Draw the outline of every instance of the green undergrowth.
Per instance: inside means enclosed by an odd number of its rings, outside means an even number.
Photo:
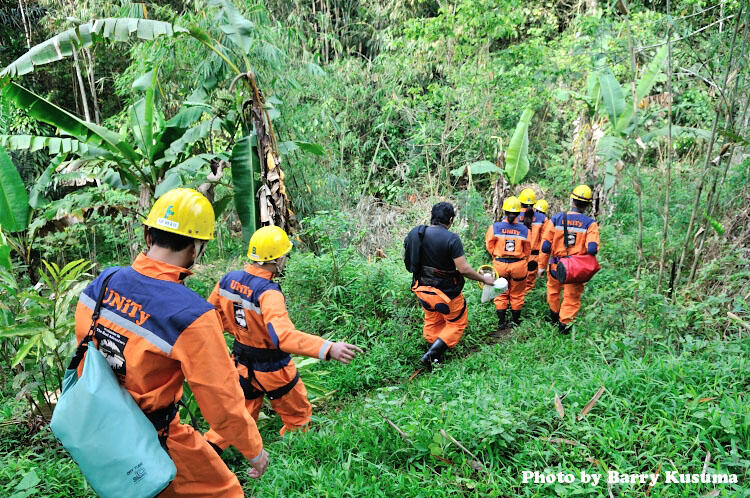
[[[225,460],[242,479],[249,496],[418,496],[473,495],[477,496],[607,494],[606,486],[521,483],[522,471],[606,473],[610,470],[629,473],[667,472],[700,473],[709,452],[707,471],[737,473],[740,484],[715,486],[726,496],[742,496],[750,473],[750,405],[747,401],[750,340],[725,314],[729,308],[745,318],[748,308],[741,280],[728,278],[721,291],[696,300],[678,299],[676,304],[650,291],[655,285],[655,273],[649,268],[638,283],[634,278],[634,232],[623,228],[630,220],[618,216],[602,227],[602,269],[587,286],[572,336],[562,337],[544,319],[547,309],[542,280],[527,297],[523,324],[500,342],[492,335],[497,322],[492,304],[479,304],[480,290],[469,280],[464,292],[469,304],[469,327],[444,366],[408,381],[426,345],[421,335],[422,312],[409,290],[411,276],[402,268],[400,244],[394,244],[381,260],[367,259],[350,246],[318,255],[294,252],[281,281],[292,318],[299,330],[357,344],[366,351],[350,365],[317,361],[300,368],[314,404],[313,426],[308,433],[279,437],[280,419],[268,409],[259,426],[272,460],[270,469],[259,483],[246,478],[247,463],[233,448],[225,453]],[[30,438],[24,426],[13,422],[23,418],[24,403],[15,400],[12,386],[5,385],[0,403],[0,442],[4,456],[0,465],[0,487],[18,496],[79,496],[91,493],[74,464],[45,429]],[[187,283],[205,297],[224,272],[245,266],[243,258],[207,260]],[[664,484],[663,477],[650,496],[692,496],[713,491],[714,485]],[[614,485],[613,494],[623,496],[645,493],[646,485]],[[487,255],[468,244],[467,258],[475,267],[485,262]],[[602,396],[579,422],[577,415],[602,386]],[[554,395],[562,397],[563,417],[555,410]],[[742,255],[728,255],[736,265],[748,265]],[[715,270],[708,264],[699,278],[709,279]]]

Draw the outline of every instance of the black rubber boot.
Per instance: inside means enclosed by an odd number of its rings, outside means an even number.
[[[512,326],[516,326],[520,325],[521,321],[521,310],[511,310],[512,318]]]
[[[559,322],[559,313],[554,312],[550,308],[548,317],[548,321],[554,325],[557,325]]]
[[[566,335],[570,334],[572,326],[572,324],[567,324],[567,325],[561,322],[558,322],[558,330],[560,334]]]
[[[433,366],[438,363],[442,362],[442,357],[445,352],[448,348],[447,344],[439,338],[437,338],[420,360],[423,366],[429,370],[432,370]]]
[[[497,330],[499,331],[503,330],[507,328],[506,316],[507,310],[496,310],[496,311],[498,318],[498,325]]]

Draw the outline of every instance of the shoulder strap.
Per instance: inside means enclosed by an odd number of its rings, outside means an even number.
[[[569,244],[568,237],[568,227],[567,212],[563,210],[563,222],[564,240],[564,244],[566,251],[566,256],[568,253]]]
[[[102,303],[107,287],[109,281],[118,270],[115,270],[104,278],[100,290],[96,304],[92,314],[92,322],[88,334],[82,338],[78,345],[74,355],[68,367],[69,370],[73,370],[77,369],[84,356],[88,344],[92,339],[95,332],[95,328],[100,315]]]

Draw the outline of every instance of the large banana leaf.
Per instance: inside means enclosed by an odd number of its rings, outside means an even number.
[[[50,201],[44,197],[44,193],[52,181],[52,176],[60,164],[67,159],[67,154],[60,154],[53,159],[31,189],[29,196],[29,205],[34,209],[41,209],[50,203]]]
[[[610,122],[613,128],[615,127],[619,116],[622,114],[626,107],[623,92],[617,80],[611,70],[606,64],[602,64],[598,69],[598,76],[602,100]]]
[[[25,230],[28,224],[28,216],[29,202],[27,193],[22,180],[15,166],[2,146],[0,146],[0,227],[7,232],[19,232]]]
[[[636,86],[636,96],[637,102],[648,96],[662,73],[664,62],[667,56],[667,46],[662,46],[644,72],[638,80]],[[619,133],[624,133],[632,122],[634,113],[632,97],[627,100],[624,111],[619,115],[615,124],[615,130]]]
[[[136,143],[142,154],[147,157],[151,157],[151,153],[153,146],[154,108],[154,95],[158,71],[153,69],[137,80],[134,88],[145,91],[145,96],[134,104],[129,109],[129,115],[131,122],[131,126]]]
[[[100,156],[109,154],[103,149],[89,145],[73,138],[63,137],[53,137],[26,135],[0,135],[0,144],[8,150],[27,150],[31,152],[37,151],[46,148],[50,155],[56,155],[62,153],[71,153],[81,156]]]
[[[621,159],[624,153],[625,147],[625,140],[620,137],[610,135],[606,135],[600,139],[597,145],[597,154],[605,163],[604,190],[607,191],[613,187],[616,181],[617,173],[617,164]]]
[[[233,148],[230,160],[234,190],[234,202],[242,227],[244,246],[248,243],[251,235],[256,229],[256,203],[255,170],[260,168],[260,163],[253,146],[253,135],[247,135],[238,140]]]
[[[523,112],[508,146],[506,153],[505,168],[505,172],[509,182],[513,185],[517,184],[525,177],[529,170],[528,145],[528,129],[534,113],[533,109],[526,109]]]
[[[178,139],[172,142],[164,154],[165,159],[170,161],[175,159],[181,154],[187,151],[188,147],[192,144],[207,137],[210,132],[221,130],[222,121],[219,119],[213,119],[201,123],[189,129]]]
[[[121,42],[134,38],[142,40],[151,40],[163,36],[172,36],[182,33],[187,33],[186,29],[167,22],[146,19],[130,18],[106,18],[92,21],[67,30],[31,48],[28,52],[6,67],[0,75],[14,77],[26,74],[34,71],[35,67],[61,60],[72,55],[74,48],[78,50],[93,45],[98,38]]]
[[[140,157],[130,145],[122,139],[120,135],[105,128],[82,120],[14,82],[9,82],[3,90],[3,97],[7,99],[26,112],[30,117],[55,126],[67,134],[89,145],[100,146],[132,162],[137,162]]]

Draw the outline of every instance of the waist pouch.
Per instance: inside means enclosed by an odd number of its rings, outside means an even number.
[[[447,271],[428,266],[423,266],[418,281],[419,285],[424,286],[433,287],[442,291],[451,299],[457,297],[461,292],[464,286],[465,280],[462,274],[457,271]]]
[[[563,257],[557,262],[556,269],[553,275],[561,284],[576,283],[587,283],[601,268],[595,256],[588,254],[582,254]]]
[[[105,497],[153,497],[167,487],[176,475],[176,467],[162,446],[155,426],[143,412],[126,389],[119,383],[107,361],[92,341],[88,342],[83,372],[80,379],[77,374],[77,363],[66,370],[61,393],[50,423],[52,431],[78,465],[83,475],[98,495]],[[83,352],[83,344],[78,348]]]

